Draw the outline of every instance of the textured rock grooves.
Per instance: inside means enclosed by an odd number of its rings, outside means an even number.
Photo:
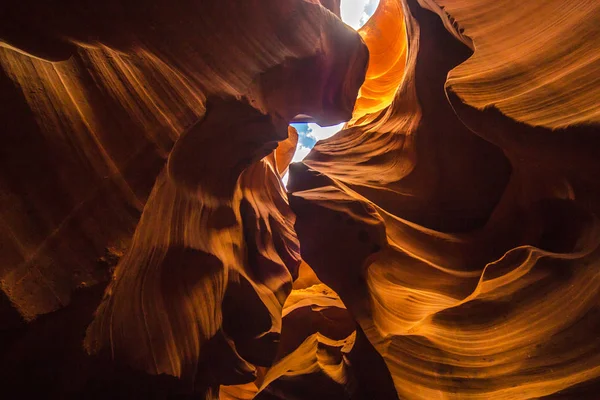
[[[26,0],[8,5],[0,12],[0,115],[4,124],[0,157],[0,349],[2,394],[14,398],[62,398],[353,399],[596,399],[600,390],[600,160],[597,155],[600,117],[600,5],[597,1],[383,0],[369,22],[357,33],[340,21],[340,1],[294,0],[107,2]],[[340,133],[316,145],[303,163],[290,164],[299,135],[288,123],[302,118],[326,125],[349,121]],[[289,169],[287,193],[280,179]]]

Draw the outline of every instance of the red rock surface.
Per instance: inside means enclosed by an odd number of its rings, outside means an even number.
[[[7,5],[0,14],[0,115],[5,125],[0,156],[0,340],[2,394],[15,398],[398,399],[469,399],[598,398],[600,367],[599,185],[600,162],[597,156],[599,126],[600,8],[594,1],[506,1],[382,0],[372,19],[357,33],[339,20],[341,2],[297,0],[101,2],[24,1]],[[319,142],[302,163],[289,165],[299,136],[289,122],[306,119],[326,125],[349,121],[337,135]],[[289,168],[287,192],[280,179]]]

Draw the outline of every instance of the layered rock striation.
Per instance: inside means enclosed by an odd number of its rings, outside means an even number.
[[[370,21],[356,33],[339,19],[340,1],[277,0],[177,2],[36,2],[29,0],[7,6],[0,16],[0,113],[5,124],[0,159],[0,261],[3,380],[5,393],[63,398],[168,398],[174,396],[214,399],[483,399],[596,398],[600,377],[599,162],[596,152],[599,138],[600,8],[594,1],[551,1],[522,4],[511,1],[382,0]],[[348,121],[339,134],[318,143],[303,162],[290,164],[299,136],[289,122],[305,120],[330,125]],[[289,171],[287,190],[280,178]]]

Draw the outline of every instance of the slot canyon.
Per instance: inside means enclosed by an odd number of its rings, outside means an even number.
[[[355,28],[341,20],[344,6],[360,0],[22,0],[0,5],[0,395],[1,399],[452,400],[600,399],[600,1],[594,0],[363,0],[372,8]],[[303,138],[297,124],[342,127],[333,136],[314,140],[300,160],[295,154]]]

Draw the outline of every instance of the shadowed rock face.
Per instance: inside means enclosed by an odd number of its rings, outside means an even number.
[[[2,391],[10,397],[79,398],[336,399],[464,399],[597,398],[600,378],[599,161],[597,156],[600,56],[599,5],[592,1],[502,2],[489,1],[382,0],[375,14],[358,33],[339,21],[340,1],[286,0],[146,2],[19,2],[6,6],[0,17],[0,112],[4,127],[0,157],[0,350]],[[289,165],[299,136],[289,123],[300,118],[326,125],[349,121],[340,133],[316,145],[303,163]],[[280,179],[289,168],[290,180],[286,191]]]

